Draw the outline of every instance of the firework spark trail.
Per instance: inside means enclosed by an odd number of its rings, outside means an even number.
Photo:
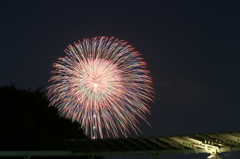
[[[60,115],[77,121],[83,126],[85,133],[91,136],[91,138],[95,138],[99,136],[102,138],[105,131],[108,137],[118,137],[120,132],[125,135],[129,134],[129,128],[133,129],[135,132],[140,131],[137,126],[139,118],[147,122],[146,120],[145,113],[150,113],[147,102],[152,101],[152,96],[153,90],[151,86],[152,80],[146,68],[146,63],[142,61],[138,52],[134,51],[134,49],[123,40],[119,40],[113,37],[109,38],[105,37],[96,37],[89,39],[85,39],[74,44],[76,46],[69,45],[65,51],[67,56],[63,58],[59,58],[57,63],[52,64],[56,71],[51,71],[54,75],[49,79],[54,83],[48,87],[48,95],[51,101],[50,106],[58,107]]]

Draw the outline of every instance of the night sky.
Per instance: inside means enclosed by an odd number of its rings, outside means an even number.
[[[141,53],[153,78],[153,86],[156,93],[154,101],[151,105],[151,115],[147,116],[152,128],[142,121],[139,127],[143,132],[138,135],[141,137],[192,134],[240,130],[239,119],[240,107],[239,103],[240,87],[239,65],[240,55],[240,1],[228,0],[169,0],[147,1],[70,1],[39,1],[16,1],[1,0],[0,5],[0,47],[1,51],[0,80],[0,85],[14,83],[18,87],[35,89],[42,84],[45,88],[51,84],[47,82],[51,76],[52,64],[56,62],[58,58],[66,56],[64,52],[68,45],[83,39],[98,36],[113,36],[127,41]],[[206,159],[207,154],[201,155],[163,155],[158,158],[171,159],[188,159],[192,158],[199,159]],[[221,154],[226,159],[240,158],[240,153]],[[120,157],[104,157],[108,159],[139,158],[146,159],[150,156],[134,157],[118,156]],[[129,137],[136,137],[133,132]]]

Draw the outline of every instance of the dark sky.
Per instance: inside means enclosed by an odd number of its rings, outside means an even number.
[[[48,80],[51,76],[52,64],[65,55],[63,51],[68,45],[83,39],[98,36],[112,36],[126,40],[142,54],[153,79],[156,93],[154,103],[150,103],[152,113],[148,117],[148,121],[152,126],[152,128],[142,121],[139,126],[142,132],[139,136],[154,136],[177,135],[240,130],[239,117],[240,108],[239,104],[240,86],[239,65],[240,55],[240,2],[232,0],[169,0],[147,1],[80,1],[60,1],[55,0],[47,1],[16,1],[1,0],[0,5],[0,47],[1,51],[0,76],[0,85],[14,83],[19,87],[35,89],[40,85],[49,86]],[[170,159],[188,159],[193,158],[198,159],[206,158],[207,154],[202,155],[169,155],[159,156],[159,158]],[[239,153],[223,154],[225,159],[234,159],[240,157]],[[140,158],[149,158],[148,156],[138,157],[106,157],[107,159]],[[129,136],[137,136],[133,134]]]

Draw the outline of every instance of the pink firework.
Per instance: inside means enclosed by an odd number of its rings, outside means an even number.
[[[128,129],[132,128],[135,132],[140,131],[137,126],[139,118],[147,122],[145,115],[146,113],[150,113],[148,107],[149,107],[147,103],[152,100],[152,96],[153,90],[151,86],[152,80],[146,68],[146,63],[142,61],[138,52],[134,51],[134,49],[123,40],[119,40],[113,37],[95,37],[90,39],[85,39],[74,44],[76,46],[69,45],[67,50],[65,50],[67,56],[63,58],[59,58],[57,62],[52,65],[56,69],[51,73],[55,74],[49,79],[54,83],[47,88],[51,103],[50,105],[58,108],[60,115],[77,121],[81,124],[86,134],[91,136],[91,138],[97,138],[99,135],[102,139],[105,133],[109,136],[118,137],[120,133],[126,136],[130,133]]]

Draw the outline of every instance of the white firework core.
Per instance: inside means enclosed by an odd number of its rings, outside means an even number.
[[[82,95],[80,96],[85,96],[86,98],[81,104],[87,103],[91,103],[93,104],[89,106],[91,107],[101,107],[108,104],[104,102],[107,101],[106,98],[117,98],[121,96],[122,95],[121,90],[123,86],[123,80],[121,77],[121,72],[117,67],[117,66],[108,61],[107,61],[103,59],[96,59],[92,60],[89,60],[84,62],[80,67],[81,72],[75,72],[76,78],[72,78],[72,79],[71,83],[76,84],[78,84],[78,86],[72,88],[78,90],[70,90],[80,94]]]

